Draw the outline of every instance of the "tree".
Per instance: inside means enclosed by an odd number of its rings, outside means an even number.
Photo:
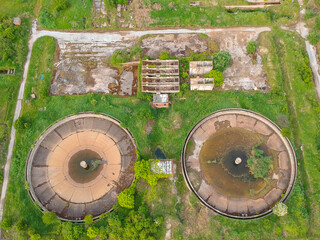
[[[255,41],[249,41],[248,44],[247,49],[247,53],[252,54],[256,52],[257,46],[257,42]]]
[[[223,73],[218,70],[212,70],[204,76],[207,78],[214,78],[214,85],[215,87],[220,86],[223,84],[224,80]]]
[[[87,229],[87,236],[91,239],[92,239],[97,237],[99,233],[99,229],[96,227],[92,227],[94,226],[90,227]]]
[[[227,69],[231,62],[231,57],[230,53],[224,50],[223,50],[219,52],[214,54],[214,59],[213,63],[215,71],[216,70],[220,70],[218,71],[222,72]]]
[[[288,208],[284,203],[280,202],[278,202],[273,208],[273,213],[278,216],[281,217],[281,216],[285,216],[287,214]]]
[[[124,190],[119,194],[117,198],[118,200],[119,205],[126,208],[130,209],[134,208],[134,202],[135,186],[133,185],[128,188]]]
[[[57,223],[58,221],[56,214],[57,213],[51,212],[45,212],[42,216],[42,220],[44,224],[49,225],[54,224],[52,223]]]

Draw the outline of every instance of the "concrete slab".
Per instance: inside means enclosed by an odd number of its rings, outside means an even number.
[[[100,173],[104,176],[104,177],[111,181],[117,181],[119,177],[121,168],[121,165],[108,165],[104,171]]]
[[[126,132],[119,127],[118,125],[114,124],[113,124],[109,130],[107,134],[109,136],[117,143],[127,136]]]
[[[272,134],[269,138],[267,142],[267,146],[273,150],[278,151],[285,151],[286,149],[286,148],[281,139],[278,135],[274,133],[275,134]]]
[[[70,200],[71,202],[82,203],[86,203],[90,202],[94,200],[90,187],[86,188],[87,187],[83,188],[74,188],[74,191],[72,196]]]
[[[239,115],[237,115],[237,127],[243,128],[249,130],[249,131],[253,131],[256,123],[257,121],[256,119],[249,116]]]
[[[73,195],[73,194],[75,190],[74,186],[72,186],[65,178],[64,180],[57,184],[58,185],[53,186],[53,190],[63,199],[67,201],[69,201]]]
[[[59,146],[58,145],[52,153],[48,156],[47,165],[50,167],[63,167],[64,161],[67,157],[67,154],[65,150],[64,150]]]
[[[118,145],[113,145],[112,147],[107,150],[103,150],[104,153],[106,157],[106,159],[105,159],[108,163],[108,165],[121,165],[121,155],[117,146]]]
[[[135,149],[134,146],[130,138],[128,137],[123,138],[121,141],[120,140],[117,144],[119,150],[122,156],[123,155],[127,155],[131,153],[136,150]]]
[[[232,114],[233,115],[229,114],[231,115],[225,115],[219,116],[217,117],[218,121],[226,121],[228,123],[229,127],[236,127],[237,123],[236,122],[236,115]]]
[[[54,150],[54,149],[59,142],[63,140],[62,139],[59,134],[54,131],[52,132],[42,141],[41,146],[50,150]]]
[[[103,179],[100,184],[96,184],[90,187],[92,193],[92,197],[94,200],[99,199],[102,197],[111,190],[114,186],[115,185],[111,182],[105,179]]]
[[[60,136],[64,139],[72,134],[74,134],[76,130],[75,124],[74,121],[69,121],[57,127],[55,130]]]
[[[278,158],[279,167],[284,170],[289,170],[290,166],[290,159],[288,153],[286,151],[282,151],[284,152],[279,153]]]
[[[104,120],[106,119],[94,118],[93,122],[93,126],[92,129],[103,133],[108,133],[108,132],[110,128],[114,123],[113,123],[109,121]]]
[[[260,134],[268,136],[269,135],[273,133],[272,129],[269,127],[264,123],[260,121],[257,121],[257,122],[254,128],[254,131]]]
[[[47,164],[46,160],[47,160],[48,155],[50,154],[50,150],[47,149],[41,146],[40,145],[33,159],[33,166],[46,166]]]
[[[84,132],[80,132],[76,135],[78,135],[79,144],[82,145],[86,146],[87,145],[94,145],[99,134],[102,134],[97,132],[91,131],[82,131]]]
[[[57,195],[55,195],[51,200],[46,206],[46,207],[48,211],[53,211],[57,213],[57,214],[61,214],[64,209],[65,207],[66,209],[66,202],[63,200]]]
[[[65,153],[71,152],[70,151],[70,150],[80,145],[78,138],[78,136],[75,132],[74,134],[70,135],[61,142],[59,143],[59,147],[65,151]]]
[[[252,199],[248,201],[248,209],[250,214],[252,215],[254,214],[258,214],[268,209],[268,206],[267,202],[262,198],[258,198],[260,199]]]
[[[264,198],[264,199],[267,203],[267,204],[271,206],[276,203],[276,201],[280,199],[281,197],[282,192],[283,194],[283,190],[275,188],[273,188]]]
[[[71,218],[72,219],[83,218],[85,215],[85,204],[79,204],[69,203],[69,205],[67,209],[67,216]]]

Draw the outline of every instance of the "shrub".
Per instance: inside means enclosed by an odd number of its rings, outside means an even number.
[[[189,77],[189,74],[186,72],[182,72],[181,77],[185,79]]]
[[[90,225],[93,223],[93,216],[91,215],[86,215],[84,219],[85,224]]]
[[[135,186],[133,185],[128,188],[124,190],[119,194],[117,198],[118,200],[119,205],[126,208],[130,209],[134,208],[134,202]]]
[[[168,50],[162,50],[159,56],[160,61],[161,60],[165,60],[170,59],[170,54]]]
[[[269,156],[264,156],[264,151],[258,148],[254,147],[252,150],[253,154],[249,157],[247,161],[247,165],[250,171],[250,172],[254,178],[263,178],[266,176],[270,169],[271,165],[271,160],[270,162],[271,157]]]
[[[6,219],[3,219],[0,225],[0,226],[3,230],[7,230],[11,228],[12,226],[12,220],[8,218],[4,218]]]
[[[216,70],[220,70],[218,71],[222,72],[227,69],[231,62],[231,57],[230,53],[224,50],[223,50],[219,52],[214,54],[214,63],[213,61],[214,69]]]
[[[99,229],[96,227],[89,227],[87,231],[87,236],[91,239],[95,238],[97,237],[99,233]]]
[[[320,40],[320,33],[316,32],[317,31],[312,31],[308,36],[307,38],[312,45],[316,45]]]
[[[218,70],[212,70],[204,76],[207,78],[214,78],[214,85],[215,87],[220,86],[223,84],[224,78],[222,72],[221,72]]]
[[[17,130],[21,130],[30,128],[32,125],[32,121],[30,117],[23,115],[21,116],[15,121],[14,126]]]
[[[45,212],[42,216],[42,220],[44,224],[49,225],[54,224],[52,223],[57,223],[58,221],[57,216],[56,218],[56,213],[52,212]]]
[[[248,44],[247,49],[247,53],[252,54],[256,52],[257,46],[257,42],[255,41],[249,41]]]
[[[16,223],[16,227],[19,232],[24,232],[26,231],[28,227],[27,224],[24,223],[23,219],[22,219],[18,220],[18,222]]]
[[[284,203],[278,202],[273,208],[273,213],[278,216],[281,217],[281,216],[285,216],[287,213],[288,208]]]
[[[30,240],[41,240],[41,238],[40,234],[33,234],[30,238]]]

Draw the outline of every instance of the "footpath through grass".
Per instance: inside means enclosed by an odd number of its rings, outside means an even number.
[[[43,223],[41,218],[42,214],[30,199],[25,188],[25,164],[30,149],[42,132],[52,123],[70,114],[89,111],[110,114],[125,123],[134,136],[140,152],[145,159],[153,157],[155,148],[160,147],[165,153],[168,158],[175,158],[178,169],[177,194],[171,194],[174,184],[168,180],[162,180],[154,189],[146,186],[140,189],[137,198],[146,203],[150,206],[152,218],[161,217],[172,220],[175,224],[173,232],[173,239],[204,239],[221,238],[223,234],[226,239],[280,239],[284,235],[291,239],[304,239],[310,234],[314,236],[314,232],[308,233],[310,220],[309,215],[315,216],[307,210],[302,179],[303,169],[300,165],[296,185],[290,197],[286,203],[289,209],[289,214],[282,218],[272,215],[259,220],[249,221],[234,220],[218,216],[210,218],[208,214],[202,215],[204,207],[199,204],[186,189],[185,184],[179,172],[180,164],[180,155],[185,137],[192,127],[203,117],[216,110],[232,107],[239,107],[253,110],[264,115],[274,121],[282,127],[290,128],[287,100],[284,96],[284,79],[277,69],[280,62],[286,71],[294,70],[293,66],[304,63],[304,58],[297,57],[285,59],[279,58],[274,37],[278,35],[283,38],[285,49],[290,49],[297,45],[299,54],[306,54],[297,37],[293,39],[288,33],[279,32],[263,33],[261,41],[261,46],[270,47],[271,51],[264,59],[271,86],[276,89],[265,95],[259,92],[225,91],[201,92],[188,90],[183,88],[182,98],[172,95],[171,100],[172,104],[169,109],[151,109],[148,101],[137,97],[121,98],[116,96],[93,94],[77,96],[49,96],[49,90],[56,44],[55,40],[49,37],[39,38],[34,46],[26,88],[25,99],[30,102],[24,102],[22,115],[31,119],[31,126],[18,130],[11,171],[11,175],[5,209],[5,219],[11,219],[13,224],[5,234],[8,239],[26,239],[36,233],[40,234],[42,239],[63,239],[59,226],[48,226]],[[147,120],[155,119],[154,127],[150,135],[146,134]],[[165,233],[165,223],[162,224],[157,238],[163,238]],[[20,219],[27,225],[23,231],[18,227]],[[209,220],[202,227],[196,223],[204,218]],[[105,221],[99,221],[93,226],[105,227]],[[312,145],[311,139],[306,137],[304,144]],[[35,93],[38,99],[30,99],[30,93]],[[83,233],[78,239],[88,239]],[[307,108],[305,114],[309,114],[312,108]],[[311,178],[317,173],[309,172]],[[290,89],[286,89],[288,94],[293,94]],[[46,107],[46,111],[39,111],[42,107]],[[39,78],[44,73],[44,80]],[[312,84],[307,86],[312,90]]]

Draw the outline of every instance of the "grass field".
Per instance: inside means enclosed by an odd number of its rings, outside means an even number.
[[[241,0],[216,1],[214,5],[211,0],[203,1],[203,7],[190,7],[188,1],[182,0],[160,0],[156,2],[161,9],[154,7],[155,2],[150,0],[138,1],[136,0],[128,6],[128,11],[122,11],[122,18],[116,17],[116,7],[111,0],[105,0],[105,4],[107,13],[106,17],[95,21],[92,11],[92,0],[84,0],[86,7],[83,6],[82,1],[70,0],[62,8],[57,8],[54,1],[47,0],[43,0],[39,17],[39,22],[42,27],[48,29],[59,29],[63,30],[70,29],[78,30],[91,29],[95,29],[91,22],[108,23],[106,27],[102,27],[103,30],[110,29],[116,30],[130,26],[122,23],[133,23],[136,28],[182,27],[188,27],[192,28],[201,27],[224,26],[257,26],[275,24],[284,24],[296,20],[298,16],[299,6],[296,1],[283,1],[281,5],[269,8],[252,11],[236,11],[228,12],[222,7],[225,5],[249,4],[245,1]]]
[[[22,20],[21,26],[13,27],[16,35],[17,35],[10,43],[13,50],[12,56],[6,61],[0,59],[0,68],[5,70],[11,68],[15,68],[15,75],[0,75],[0,166],[4,165],[6,159],[6,155],[9,142],[9,138],[13,117],[18,91],[23,72],[23,65],[26,59],[27,49],[28,51],[27,43],[33,8],[36,1],[32,0],[27,2],[18,0],[2,0],[0,10],[0,19],[11,17],[20,16]],[[1,171],[0,175],[2,175]]]
[[[90,111],[110,114],[126,124],[134,136],[138,145],[139,150],[145,159],[153,157],[156,146],[162,148],[167,157],[176,159],[179,179],[175,185],[170,180],[162,180],[155,189],[142,185],[137,196],[149,205],[151,210],[150,214],[154,217],[162,216],[174,223],[173,239],[220,239],[223,234],[225,239],[279,239],[285,236],[291,239],[303,239],[310,237],[317,236],[319,230],[317,222],[320,216],[311,210],[318,206],[316,191],[317,171],[313,171],[311,167],[318,163],[309,154],[316,152],[313,134],[306,128],[311,125],[318,128],[315,110],[307,101],[300,104],[296,102],[307,90],[308,96],[315,96],[312,84],[304,84],[301,75],[297,75],[297,65],[303,65],[305,58],[305,52],[298,37],[286,32],[276,30],[270,33],[263,33],[259,40],[259,44],[269,49],[265,57],[265,69],[269,77],[269,81],[273,89],[270,93],[233,91],[193,92],[185,89],[182,100],[176,96],[171,96],[172,106],[168,109],[150,109],[149,102],[136,97],[124,98],[107,95],[91,94],[79,96],[48,96],[53,62],[56,42],[51,38],[47,37],[38,39],[33,50],[25,97],[27,100],[31,92],[36,93],[39,97],[23,104],[23,115],[28,116],[32,119],[32,126],[26,130],[18,131],[11,172],[11,176],[16,176],[10,179],[5,211],[5,218],[13,220],[14,225],[6,232],[7,239],[28,239],[27,231],[21,232],[17,231],[15,225],[20,218],[28,225],[28,229],[33,229],[41,235],[41,239],[62,239],[58,232],[57,227],[47,226],[42,223],[41,213],[30,199],[24,187],[24,168],[29,149],[46,127],[62,117],[80,112]],[[283,116],[289,119],[289,127],[293,133],[292,138],[295,148],[298,153],[301,142],[305,143],[305,160],[298,154],[299,170],[296,185],[287,203],[290,213],[282,219],[273,215],[258,220],[250,221],[233,220],[218,216],[209,217],[205,210],[187,190],[179,172],[179,159],[185,136],[188,132],[201,118],[214,111],[230,107],[239,107],[253,110],[266,116],[283,127]],[[135,117],[140,116],[143,109],[149,109],[155,121],[154,128],[148,137],[145,132],[147,119]],[[161,228],[157,234],[157,239],[165,236],[165,224],[161,224]],[[292,116],[291,100],[296,103],[297,117]],[[167,195],[174,186],[178,189],[177,194]],[[295,80],[296,84],[292,89],[288,88],[289,81]],[[313,200],[314,207],[305,203],[308,198]],[[104,220],[96,222],[96,226],[104,226]],[[305,169],[312,181],[306,180]],[[40,80],[39,75],[44,73],[44,80]],[[308,125],[298,124],[308,120]],[[47,111],[38,111],[45,106]],[[92,99],[97,101],[96,105],[92,104]],[[206,218],[205,224],[199,224]],[[87,239],[84,235],[81,239]],[[288,93],[285,98],[284,92]],[[278,46],[279,42],[283,44]]]

